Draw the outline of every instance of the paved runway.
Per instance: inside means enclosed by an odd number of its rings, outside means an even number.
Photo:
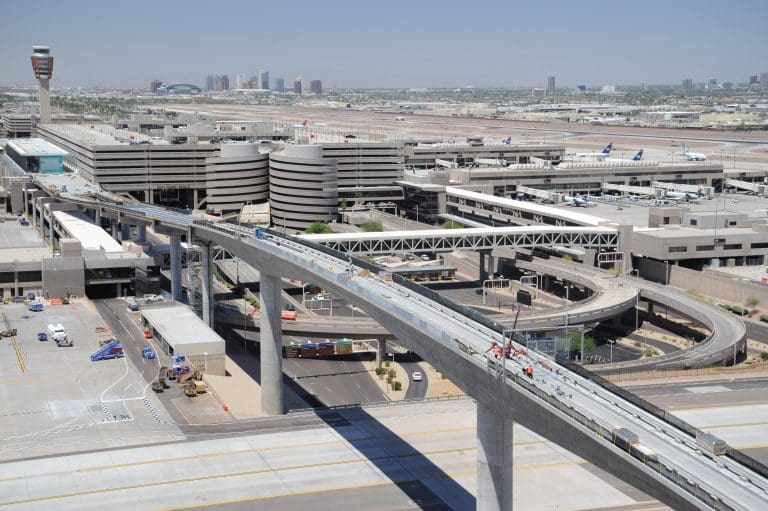
[[[365,509],[473,509],[475,486],[475,408],[471,399],[349,410],[328,414],[323,425],[298,431],[283,431],[148,447],[121,449],[0,465],[0,508],[34,510],[103,509],[106,504],[112,509],[303,509],[309,507],[341,511]],[[647,497],[621,483],[607,484],[612,478],[584,461],[520,427],[514,427],[516,509],[557,510],[582,510],[599,508],[658,509]]]

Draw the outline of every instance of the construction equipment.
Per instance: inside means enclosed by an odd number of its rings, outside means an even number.
[[[187,365],[187,371],[183,372],[180,372],[177,379],[179,383],[184,383],[190,380],[202,380],[202,373],[197,370],[189,370]]]
[[[101,348],[90,356],[91,361],[98,361],[112,359],[116,358],[120,358],[124,356],[123,348],[122,344],[118,340],[114,340]]]
[[[190,381],[184,384],[183,389],[186,396],[190,397],[194,397],[201,393],[205,393],[207,387],[204,381]]]
[[[159,369],[158,377],[153,381],[152,386],[152,390],[158,393],[162,392],[169,387],[166,382],[166,378],[168,373],[168,368],[164,366]]]

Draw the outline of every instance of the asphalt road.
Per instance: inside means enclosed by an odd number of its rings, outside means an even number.
[[[328,406],[386,401],[387,397],[373,380],[361,361],[365,358],[373,359],[373,353],[359,353],[344,359],[310,359],[288,358],[283,360],[283,367],[284,373],[310,394],[315,396],[321,403]]]
[[[747,331],[747,338],[754,340],[764,342],[768,341],[768,324],[764,323],[760,323],[747,320],[744,321]]]

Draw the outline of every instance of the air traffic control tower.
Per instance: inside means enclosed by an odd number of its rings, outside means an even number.
[[[50,79],[52,75],[53,63],[53,57],[50,53],[50,48],[46,46],[33,46],[33,54],[31,58],[34,73],[39,83],[40,121],[40,123],[51,123],[50,93]]]

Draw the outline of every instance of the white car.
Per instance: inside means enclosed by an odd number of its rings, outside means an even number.
[[[152,303],[159,302],[163,301],[163,297],[159,295],[155,295],[151,294],[145,296],[144,299],[146,303]]]
[[[422,254],[420,257],[422,261],[429,261],[431,260],[430,256],[426,255],[427,254]]]
[[[423,380],[423,376],[421,372],[413,372],[412,375],[412,380],[415,381],[421,381]]]

